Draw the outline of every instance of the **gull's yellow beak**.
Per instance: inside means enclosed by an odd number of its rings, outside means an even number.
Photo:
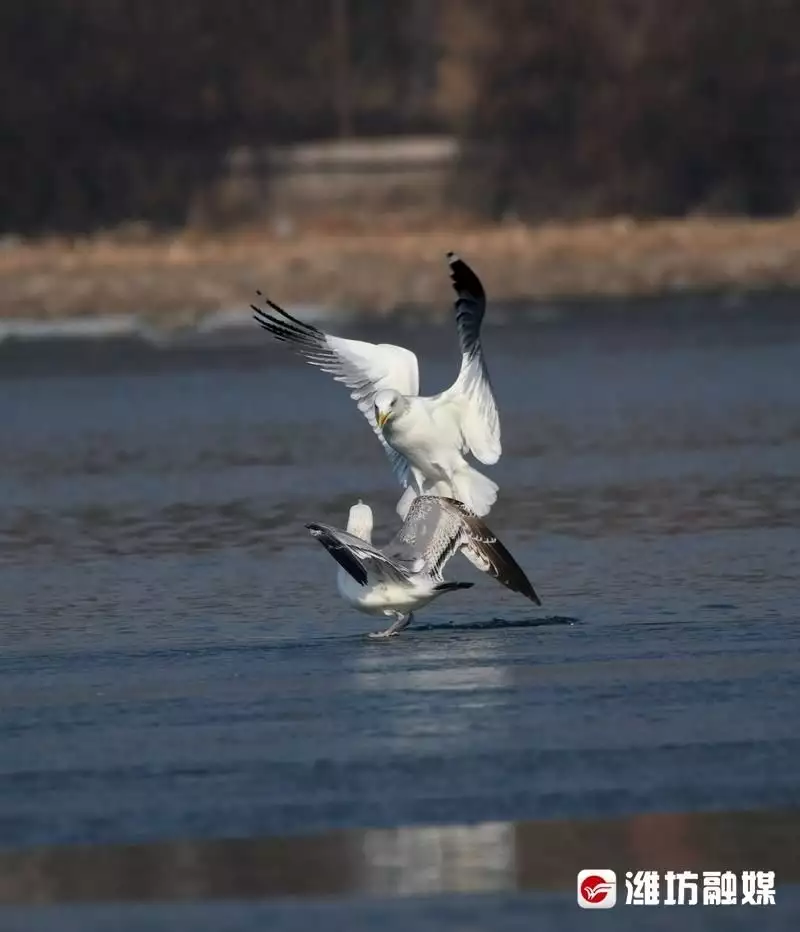
[[[389,418],[389,412],[379,412],[377,415],[377,420],[378,426],[382,429]]]

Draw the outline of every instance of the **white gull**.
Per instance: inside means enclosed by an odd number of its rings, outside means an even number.
[[[460,502],[445,497],[421,496],[414,500],[400,530],[385,548],[379,549],[371,543],[373,516],[369,506],[360,502],[351,508],[346,531],[318,523],[306,524],[310,532],[328,551],[340,566],[337,576],[338,591],[344,600],[363,613],[395,618],[386,630],[373,633],[370,637],[384,638],[394,636],[410,624],[413,613],[444,593],[472,587],[472,582],[445,582],[442,575],[445,565],[456,552],[462,550],[478,568],[490,575],[512,591],[520,593],[538,605],[540,600],[523,571],[503,545],[481,519]]]
[[[265,300],[272,314],[252,305],[258,324],[310,362],[346,385],[384,447],[396,476],[405,490],[396,507],[400,516],[405,518],[412,501],[420,494],[444,495],[461,501],[478,516],[486,515],[497,498],[498,485],[471,466],[464,457],[470,453],[483,464],[495,464],[501,455],[500,427],[498,414],[480,340],[480,328],[486,305],[485,291],[476,273],[454,253],[448,254],[452,283],[456,292],[455,311],[461,354],[460,374],[450,388],[434,396],[420,396],[418,359],[411,350],[391,344],[375,344],[333,336],[297,319],[270,300]]]

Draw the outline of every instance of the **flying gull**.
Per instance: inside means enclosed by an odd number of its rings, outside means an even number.
[[[337,577],[338,590],[343,599],[363,613],[393,617],[394,621],[387,629],[373,633],[369,637],[382,638],[394,636],[410,624],[413,613],[444,593],[472,587],[472,582],[445,582],[442,577],[444,566],[457,551],[463,549],[473,563],[512,591],[521,593],[539,606],[540,600],[523,571],[485,523],[461,502],[445,497],[419,496],[412,503],[401,529],[384,549],[379,549],[371,543],[373,516],[369,506],[360,502],[350,509],[347,531],[316,523],[305,525],[311,533],[328,551],[340,566]]]
[[[411,350],[390,344],[375,344],[333,336],[295,318],[272,301],[265,300],[272,314],[252,305],[257,323],[312,364],[344,383],[386,450],[395,474],[405,490],[396,507],[403,518],[417,495],[430,494],[450,496],[463,502],[480,517],[488,513],[497,498],[498,485],[468,464],[465,456],[470,453],[483,464],[495,464],[501,455],[500,427],[498,414],[480,340],[480,328],[487,302],[482,284],[470,267],[454,253],[448,253],[451,278],[456,295],[455,314],[462,359],[459,374],[452,386],[436,396],[419,396],[418,359]]]

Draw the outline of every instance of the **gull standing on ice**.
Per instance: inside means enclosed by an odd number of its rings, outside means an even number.
[[[390,344],[375,344],[332,336],[295,318],[270,300],[265,301],[272,314],[252,305],[258,323],[278,339],[287,343],[306,360],[345,384],[385,448],[398,481],[406,489],[396,507],[401,517],[405,517],[413,500],[420,494],[444,495],[460,500],[479,516],[486,515],[497,498],[498,485],[468,464],[465,455],[471,452],[482,464],[495,464],[501,455],[500,423],[480,340],[480,328],[486,305],[485,291],[476,273],[454,253],[448,253],[451,278],[456,295],[455,312],[461,355],[460,373],[451,387],[436,396],[419,396],[418,358],[411,350]]]
[[[442,576],[444,566],[457,551],[463,549],[473,563],[512,591],[520,593],[540,606],[540,600],[523,571],[485,523],[460,502],[446,497],[420,496],[415,499],[400,530],[385,548],[379,549],[371,544],[373,521],[371,507],[360,502],[350,509],[347,532],[315,522],[305,526],[340,565],[337,577],[338,590],[343,599],[363,613],[393,617],[395,621],[386,629],[369,636],[381,638],[394,636],[410,624],[413,611],[423,607],[443,593],[472,587],[472,582],[444,582]]]

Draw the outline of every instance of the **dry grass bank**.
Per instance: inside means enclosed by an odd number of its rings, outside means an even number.
[[[453,248],[475,265],[492,299],[510,299],[578,295],[629,296],[691,290],[747,290],[800,287],[800,218],[765,221],[696,219],[640,223],[620,220],[564,225],[477,227],[459,223],[418,233],[388,230],[310,231],[281,238],[263,231],[248,230],[214,236],[188,233],[168,237],[107,235],[71,240],[57,238],[27,243],[6,240],[0,253],[0,317],[52,318],[113,313],[136,313],[166,327],[185,323],[216,309],[246,308],[258,287],[282,304],[310,303],[387,312],[410,303],[449,306],[450,294],[443,254]]]

